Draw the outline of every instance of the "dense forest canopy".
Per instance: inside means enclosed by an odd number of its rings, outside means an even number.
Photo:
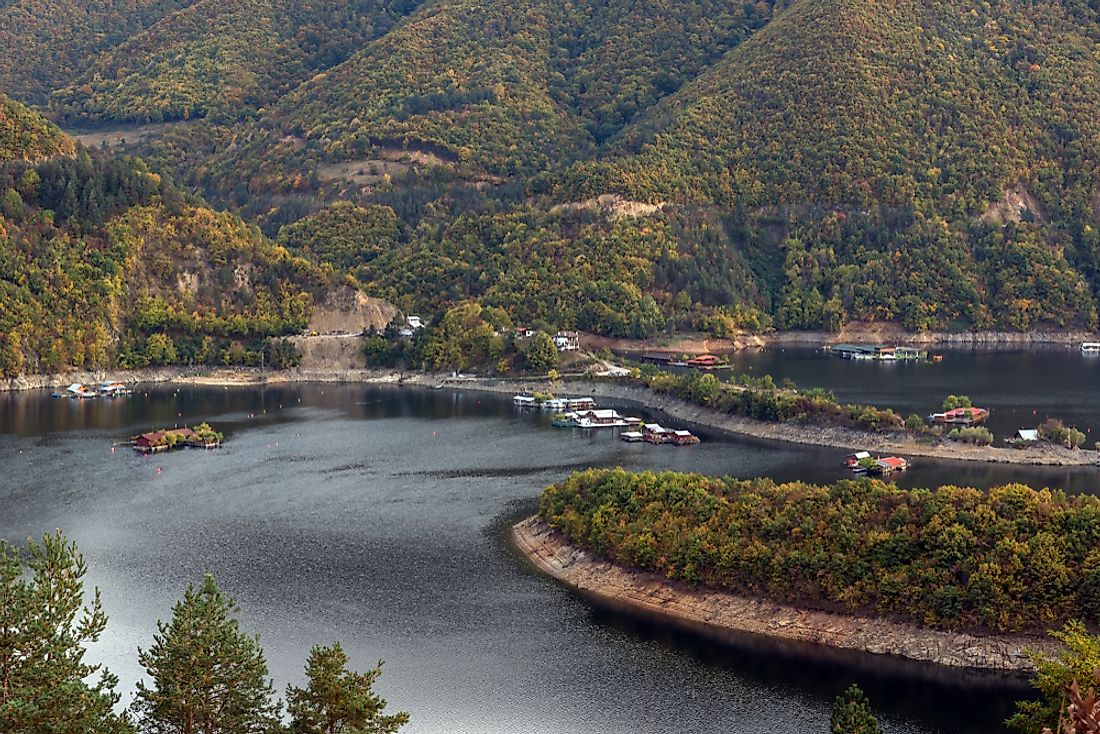
[[[60,155],[71,155],[76,150],[73,141],[63,134],[61,130],[22,104],[0,93],[0,164],[13,160],[36,161]]]
[[[540,515],[573,542],[617,563],[653,571],[677,580],[814,607],[886,616],[936,628],[1005,631],[1042,631],[1070,619],[1100,620],[1100,500],[1090,495],[1072,496],[1016,484],[981,490],[949,486],[931,490],[907,490],[875,479],[844,480],[825,487],[798,482],[779,484],[766,478],[745,481],[684,474],[590,469],[544,490]]]
[[[849,321],[892,321],[914,330],[1096,328],[1100,273],[1100,11],[1094,2],[901,2],[873,4],[847,0],[640,2],[633,0],[478,2],[467,0],[311,0],[305,3],[196,0],[188,3],[140,3],[134,21],[93,45],[60,44],[77,62],[48,74],[32,64],[0,71],[0,84],[37,103],[46,97],[25,87],[27,76],[52,94],[46,109],[57,119],[97,125],[152,121],[173,122],[140,148],[151,166],[282,239],[294,252],[343,272],[408,309],[438,314],[469,299],[507,310],[517,322],[534,318],[617,336],[649,336],[662,329],[698,329],[722,336],[744,329],[837,329]],[[25,9],[56,25],[54,5]],[[71,24],[95,25],[78,12]]]
[[[187,119],[219,113],[229,119],[248,114],[282,96],[318,71],[340,63],[370,39],[386,33],[400,17],[415,7],[415,0],[304,0],[199,0],[104,53],[71,84],[56,93],[50,106],[65,119],[86,123],[107,120],[130,122],[156,122]]]
[[[0,56],[0,89],[22,100],[40,104],[45,102],[50,93],[69,82],[92,63],[96,56],[165,16],[190,4],[190,0],[25,0],[3,0],[0,4],[0,47],[5,51]]]
[[[79,151],[43,120],[28,112],[28,124],[14,139],[28,141],[27,130],[57,133],[52,157],[44,150],[32,156],[26,145],[0,158],[0,376],[16,376],[24,372],[54,371],[73,366],[95,368],[179,364],[241,364],[259,360],[270,339],[303,330],[315,303],[322,301],[334,282],[332,272],[271,243],[254,227],[233,214],[212,211],[151,170],[139,159]],[[48,158],[35,164],[25,158]]]

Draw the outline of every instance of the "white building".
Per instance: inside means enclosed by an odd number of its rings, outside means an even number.
[[[576,351],[580,349],[580,341],[578,332],[574,331],[559,331],[553,338],[554,343],[559,352]]]

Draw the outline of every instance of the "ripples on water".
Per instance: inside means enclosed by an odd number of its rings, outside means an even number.
[[[279,688],[298,681],[310,645],[339,639],[361,667],[386,659],[381,693],[414,715],[407,731],[464,734],[523,733],[826,732],[831,700],[853,681],[867,689],[889,732],[994,732],[1018,693],[1006,682],[865,656],[743,638],[719,642],[594,605],[525,567],[504,540],[509,523],[536,510],[540,488],[580,467],[616,466],[827,481],[838,478],[837,451],[733,441],[709,434],[704,445],[687,449],[623,444],[611,435],[553,430],[547,416],[517,415],[506,398],[452,392],[328,386],[292,386],[266,389],[153,391],[117,401],[52,400],[42,394],[0,396],[0,537],[20,539],[61,527],[78,541],[112,618],[94,654],[121,676],[128,694],[139,675],[134,648],[149,644],[157,618],[166,618],[184,586],[211,570],[241,605],[244,627],[259,632]],[[185,451],[145,458],[110,443],[142,430],[205,419],[227,433],[227,444],[217,452]],[[1092,469],[1049,472],[920,462],[904,481],[932,484],[947,476],[980,485],[1017,478],[1089,486]]]

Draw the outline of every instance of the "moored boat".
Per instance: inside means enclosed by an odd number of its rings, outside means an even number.
[[[859,451],[848,455],[844,459],[844,463],[845,467],[857,473],[862,473],[867,471],[867,462],[873,458],[868,451]]]

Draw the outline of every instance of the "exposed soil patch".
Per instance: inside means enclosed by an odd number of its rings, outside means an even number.
[[[117,149],[130,148],[146,141],[160,136],[163,131],[169,127],[193,124],[194,120],[168,123],[154,123],[143,125],[130,125],[85,132],[67,132],[70,136],[88,148],[100,148],[105,144],[110,149]]]
[[[978,218],[982,221],[999,223],[1018,222],[1026,218],[1038,221],[1043,221],[1042,211],[1039,203],[1031,193],[1021,184],[1008,189],[1002,200],[993,204]]]
[[[551,212],[587,210],[601,212],[609,216],[637,217],[651,215],[659,212],[667,204],[663,203],[653,204],[644,202],[629,200],[618,194],[605,194],[600,196],[580,202],[561,204],[551,207]]]

